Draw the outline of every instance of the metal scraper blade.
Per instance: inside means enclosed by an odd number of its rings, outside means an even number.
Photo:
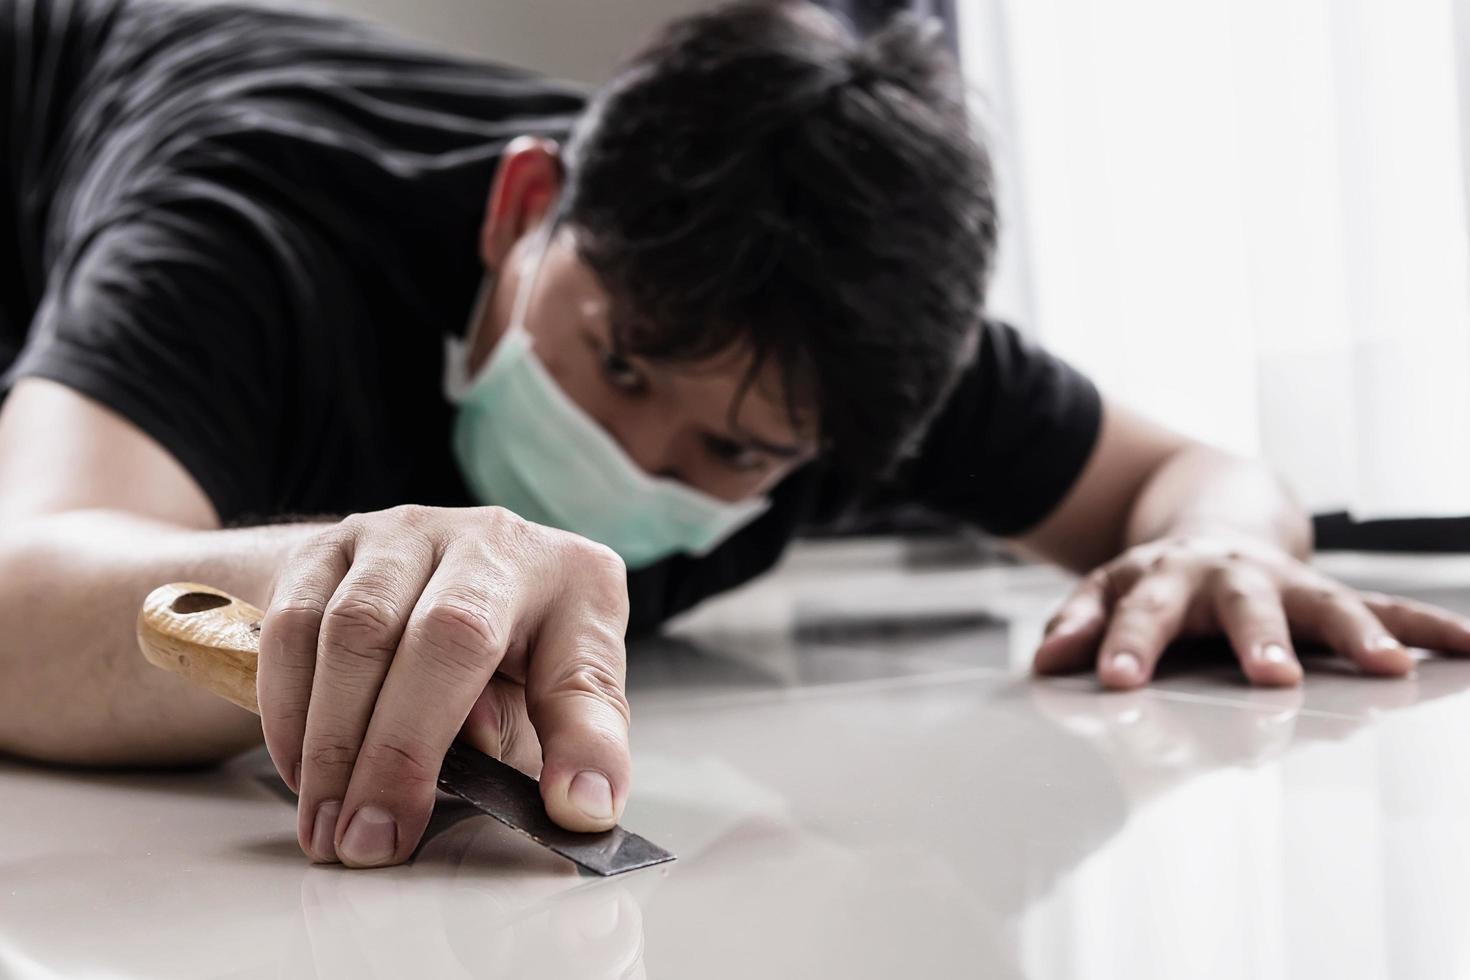
[[[566,830],[555,824],[546,813],[537,781],[508,765],[462,743],[454,742],[446,754],[437,783],[441,789],[467,802],[506,825],[588,870],[605,877],[673,860],[675,855],[620,827],[597,833],[580,833]]]

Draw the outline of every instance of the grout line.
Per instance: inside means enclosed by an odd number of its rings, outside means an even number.
[[[967,667],[938,672],[927,672],[845,681],[838,681],[723,693],[699,694],[680,699],[677,688],[667,689],[667,694],[650,704],[639,704],[637,691],[630,692],[635,712],[644,713],[657,711],[661,708],[676,711],[691,707],[733,707],[757,703],[763,704],[799,702],[886,690],[915,688],[941,683],[946,684],[1009,676],[1011,672],[1004,667]]]

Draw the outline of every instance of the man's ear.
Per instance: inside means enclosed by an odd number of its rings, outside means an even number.
[[[487,269],[493,273],[500,269],[514,244],[545,217],[559,195],[562,185],[562,171],[558,145],[553,141],[542,138],[523,136],[510,141],[503,153],[493,183],[480,236],[480,255]]]

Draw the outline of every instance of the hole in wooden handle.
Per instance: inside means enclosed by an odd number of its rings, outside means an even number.
[[[181,614],[192,614],[229,605],[231,601],[228,597],[210,593],[196,592],[191,592],[180,595],[171,603],[170,608],[173,612]]]

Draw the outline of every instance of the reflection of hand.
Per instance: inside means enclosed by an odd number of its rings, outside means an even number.
[[[1305,697],[1301,688],[1251,693],[1251,703],[1237,709],[1202,713],[1197,703],[1172,700],[1137,691],[1100,699],[1092,691],[1049,684],[1030,684],[1030,697],[1040,714],[1070,733],[1087,740],[1125,771],[1140,774],[1176,773],[1181,776],[1197,772],[1204,766],[1254,765],[1275,757],[1291,745]]]
[[[569,893],[565,876],[501,876],[491,888],[395,873],[363,876],[319,867],[303,874],[301,890],[302,917],[307,945],[293,950],[292,957],[309,960],[310,970],[297,961],[288,965],[303,974],[325,977],[368,977],[375,976],[575,978],[579,980],[624,980],[643,977],[643,926],[640,906],[623,886],[614,881],[579,885]],[[419,859],[430,857],[431,841]]]
[[[1422,602],[1375,593],[1360,593],[1336,582],[1281,550],[1254,539],[1192,536],[1163,539],[1133,548],[1087,576],[1050,622],[1033,662],[1040,674],[1075,670],[1095,661],[1099,678],[1107,687],[1127,689],[1147,683],[1164,648],[1176,638],[1220,634],[1227,636],[1250,682],[1265,686],[1296,685],[1303,675],[1293,647],[1293,638],[1327,645],[1373,675],[1402,675],[1412,670],[1413,660],[1404,645],[1470,654],[1470,619]]]
[[[550,818],[571,831],[603,831],[616,823],[629,789],[628,704],[623,691],[628,604],[624,563],[611,550],[570,534],[531,524],[500,508],[400,507],[347,518],[304,544],[281,570],[262,623],[258,683],[262,725],[272,759],[286,783],[299,794],[298,837],[303,850],[320,862],[337,860],[354,867],[398,864],[414,851],[428,821],[445,752],[457,736],[524,769],[542,765],[540,789]]]
[[[641,907],[627,889],[614,882],[599,882],[567,895],[550,898],[516,918],[507,928],[488,932],[482,919],[475,916],[473,904],[456,901],[452,908],[441,904],[440,915],[452,932],[458,963],[473,976],[546,978],[550,980],[640,980],[646,976],[644,965],[644,927]]]

